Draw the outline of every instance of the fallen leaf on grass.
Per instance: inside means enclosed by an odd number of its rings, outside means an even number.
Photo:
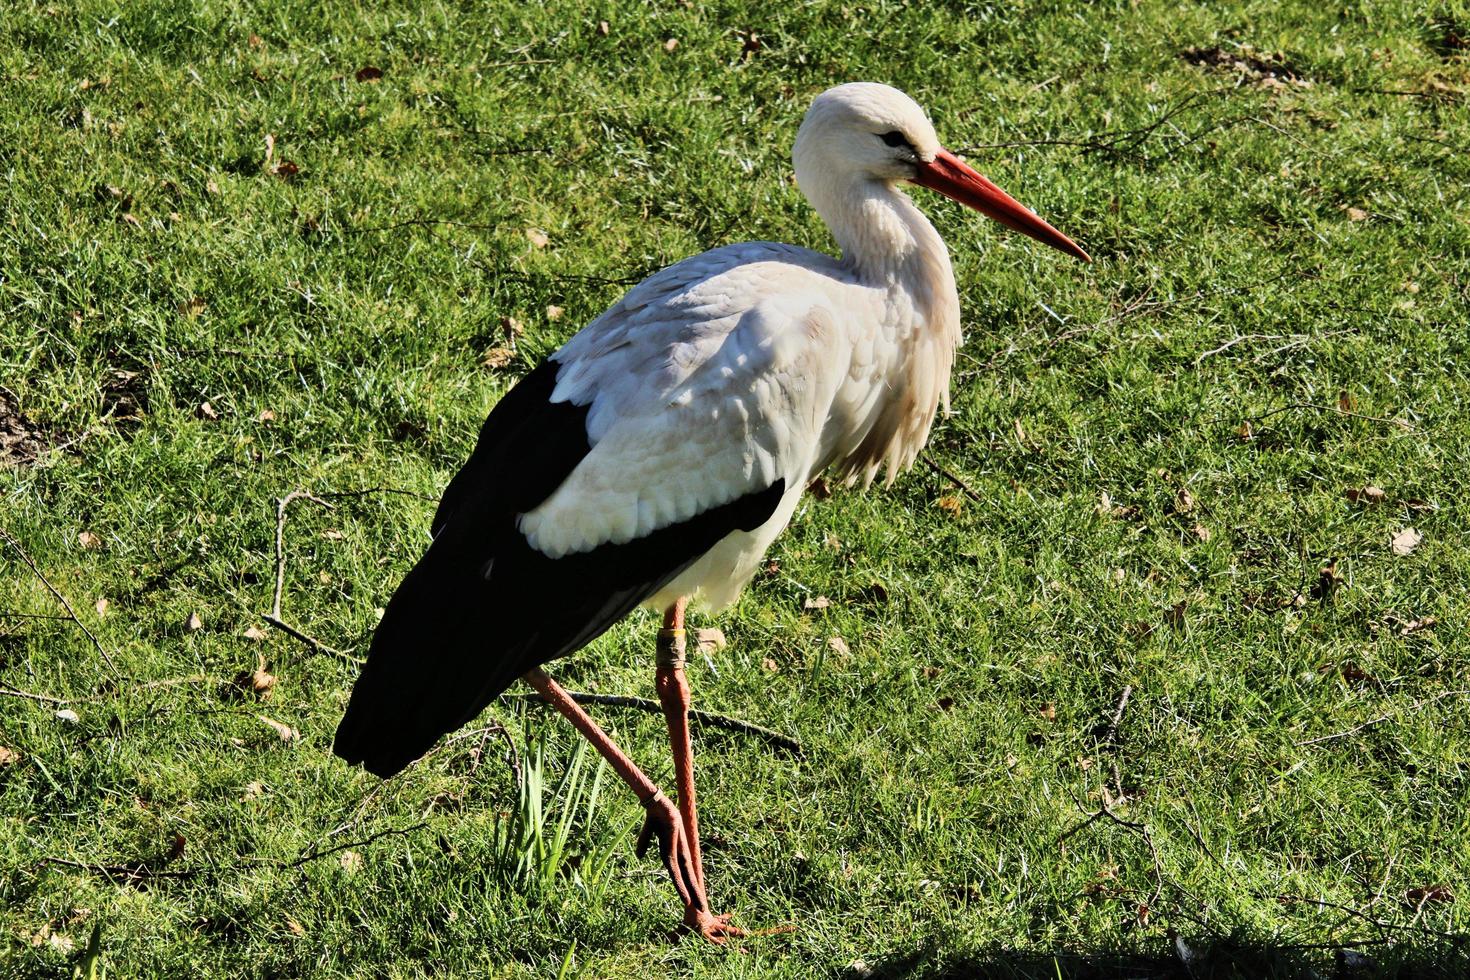
[[[1355,402],[1351,394],[1346,390],[1341,390],[1338,395],[1337,402],[1338,411],[1346,413],[1352,412],[1355,408]]]
[[[1186,601],[1180,601],[1171,606],[1164,614],[1165,621],[1172,629],[1183,630],[1187,624],[1185,613],[1187,606]]]
[[[14,750],[4,746],[0,746],[0,766],[12,765],[20,760],[20,754]]]
[[[1056,707],[1054,703],[1049,702],[1042,705],[1038,710],[1038,714],[1044,719],[1048,721],[1054,721],[1056,717]]]
[[[94,605],[95,610],[99,619],[105,616],[110,604],[108,599],[104,598],[97,599]]]
[[[261,721],[271,728],[283,742],[291,743],[301,738],[299,730],[262,714],[255,716]]]
[[[1182,487],[1177,491],[1174,506],[1176,514],[1184,515],[1193,511],[1195,504],[1195,499],[1188,489]]]
[[[1386,493],[1383,489],[1373,485],[1368,485],[1359,489],[1349,488],[1344,491],[1344,495],[1349,501],[1371,505],[1383,502],[1386,498]]]
[[[953,515],[959,515],[963,508],[963,504],[959,497],[951,495],[947,495],[937,499],[935,503],[937,507]]]
[[[77,712],[71,709],[61,709],[54,712],[54,717],[62,721],[72,724],[79,723],[79,717]]]
[[[320,532],[321,539],[330,540],[343,540],[345,535],[337,529],[326,529]]]
[[[217,411],[209,401],[203,401],[197,408],[195,413],[198,418],[209,421],[218,421],[220,417]]]
[[[1400,623],[1399,630],[1400,635],[1407,636],[1418,632],[1424,630],[1433,628],[1438,622],[1436,617],[1432,616],[1427,616],[1422,618]]]
[[[762,659],[762,668],[768,672],[774,673],[779,670],[779,665],[773,658],[767,657]]]
[[[803,604],[803,608],[807,610],[820,610],[828,608],[831,604],[831,600],[825,596],[820,595],[813,597],[808,597]]]
[[[365,862],[363,856],[358,852],[351,850],[344,850],[339,857],[339,863],[342,868],[350,873],[354,873],[362,868]]]
[[[257,781],[251,781],[245,788],[242,794],[242,800],[250,800],[258,798],[263,795],[265,788],[263,784]]]
[[[257,417],[257,421],[263,423],[273,421],[277,418],[276,413],[269,409],[263,409]]]
[[[1335,593],[1344,577],[1338,572],[1338,560],[1334,558],[1319,570],[1319,579],[1312,591],[1313,598],[1321,600],[1329,597]]]
[[[194,632],[203,628],[203,621],[197,612],[191,612],[189,616],[185,622],[184,627],[187,631]]]
[[[834,635],[827,639],[827,647],[840,656],[846,656],[850,655],[850,649],[847,643],[843,637]]]
[[[481,366],[495,370],[503,368],[514,362],[516,353],[508,347],[498,346],[487,350],[481,361]]]
[[[1202,542],[1209,542],[1212,537],[1211,531],[1206,527],[1200,524],[1196,524],[1192,530],[1196,537]]]
[[[265,639],[267,635],[264,631],[255,626],[251,626],[245,630],[244,634],[245,638],[255,641],[261,641]]]
[[[1155,624],[1144,621],[1132,621],[1124,625],[1124,630],[1125,634],[1136,640],[1141,640],[1146,638],[1156,631],[1157,628]]]
[[[727,640],[722,630],[718,628],[703,628],[694,631],[697,649],[702,654],[707,654],[725,648],[727,644]]]
[[[674,38],[668,38],[663,45],[665,52],[673,52],[679,45],[678,39]]]
[[[103,543],[101,537],[89,531],[84,530],[79,533],[77,537],[79,543],[84,549],[91,550],[99,549]]]
[[[549,235],[542,229],[534,227],[530,227],[525,230],[526,237],[535,248],[540,249],[547,247],[550,243]]]
[[[1430,902],[1451,903],[1455,898],[1454,892],[1448,884],[1437,883],[1432,885],[1413,887],[1407,890],[1405,896],[1406,901],[1416,908]]]
[[[366,65],[356,71],[355,76],[356,81],[360,83],[373,82],[382,78],[385,75],[382,69],[372,65]]]
[[[242,692],[253,693],[259,696],[263,699],[267,697],[277,682],[277,677],[262,668],[251,671],[243,671],[236,676],[233,682],[234,686]]]
[[[936,704],[941,711],[948,712],[953,708],[954,703],[954,698],[948,696],[944,696],[937,699]]]
[[[548,321],[555,321],[560,319],[564,313],[564,308],[556,305],[548,305],[545,310],[545,314]]]
[[[599,22],[596,29],[596,33],[601,36],[608,36],[610,32],[610,24],[604,20]]]
[[[298,938],[304,938],[306,935],[306,929],[296,920],[289,916],[285,916],[284,920],[287,930],[294,936]]]
[[[1235,434],[1240,441],[1249,441],[1253,439],[1254,435],[1253,428],[1249,421],[1243,421],[1237,429]]]
[[[1408,556],[1420,545],[1423,539],[1421,534],[1412,526],[1393,533],[1391,540],[1391,550],[1395,555]]]
[[[1370,212],[1356,207],[1348,207],[1345,209],[1349,219],[1355,222],[1359,222],[1367,220],[1370,216]]]

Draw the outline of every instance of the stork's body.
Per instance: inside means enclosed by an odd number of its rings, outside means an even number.
[[[684,602],[698,596],[717,610],[735,599],[791,516],[810,479],[825,471],[867,485],[882,471],[891,480],[914,462],[944,401],[960,330],[959,303],[947,250],[935,229],[896,184],[905,180],[925,184],[1084,259],[1081,250],[943,150],[919,106],[886,86],[857,84],[831,89],[813,102],[794,152],[798,182],[842,246],[842,259],[778,243],[748,243],[712,250],[669,267],[635,287],[512,390],[488,417],[473,456],[448,487],[433,524],[434,543],[391,600],[336,740],[339,754],[389,776],[474,715],[521,675],[573,720],[644,799],[664,860],[685,904],[685,923],[716,939],[733,930],[708,911],[700,862],[687,725],[688,697],[681,656]],[[589,642],[640,602],[665,612],[657,678],[676,760],[679,814],[539,668]]]

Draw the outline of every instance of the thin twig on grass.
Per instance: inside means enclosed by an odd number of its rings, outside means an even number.
[[[1309,410],[1340,415],[1378,423],[1395,425],[1408,431],[1414,431],[1413,424],[1403,419],[1372,416],[1344,410],[1334,405],[1325,405],[1314,403],[1292,402],[1258,415],[1247,417],[1248,421],[1261,421],[1276,415],[1295,410]],[[1215,419],[1216,422],[1229,421],[1226,417],[1220,416]]]
[[[946,478],[975,502],[983,503],[984,501],[980,494],[971,488],[963,479],[935,460],[927,452],[920,455],[921,459],[936,473]]]
[[[1391,720],[1403,713],[1413,711],[1446,698],[1470,694],[1466,689],[1444,692],[1429,698],[1419,700],[1402,709],[1398,709],[1374,718],[1348,729],[1319,737],[1294,742],[1294,747],[1302,747],[1350,736],[1366,729]]]
[[[284,546],[284,530],[288,506],[297,499],[309,500],[329,510],[335,509],[331,503],[306,491],[297,489],[278,500],[275,539],[275,552],[276,564],[272,607],[270,612],[262,617],[268,624],[300,641],[315,652],[326,653],[356,664],[362,664],[362,660],[345,651],[334,648],[286,622],[282,614],[282,607],[286,561]]]
[[[117,677],[121,676],[111,657],[97,638],[79,618],[66,598],[46,577],[39,569],[19,542],[5,528],[0,528],[0,536],[6,540],[36,577],[61,604],[73,622],[77,625],[93,644],[112,673]]]
[[[64,698],[48,695],[34,693],[12,688],[0,686],[0,695],[18,697],[32,700],[43,703],[54,704],[66,704],[73,703],[74,699]]]
[[[111,879],[121,878],[129,882],[159,878],[186,880],[200,875],[211,869],[197,867],[172,870],[151,867],[142,861],[131,865],[110,865],[93,862],[82,862],[68,859],[46,856],[39,859],[36,864],[37,869],[50,865],[57,865],[82,870]]]
[[[804,749],[798,740],[747,721],[699,710],[691,710],[688,717],[701,724],[753,736],[800,756],[804,754]],[[596,694],[587,692],[567,691],[568,695],[579,704],[592,704],[632,708],[653,713],[663,713],[663,708],[660,703],[649,699],[629,696]],[[538,692],[501,694],[501,698],[545,702]]]

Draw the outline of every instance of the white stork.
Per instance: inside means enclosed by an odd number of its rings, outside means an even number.
[[[750,242],[718,248],[681,261],[637,285],[507,393],[488,415],[471,458],[448,485],[432,524],[433,542],[388,603],[335,739],[335,753],[385,778],[396,773],[522,677],[575,725],[637,794],[647,811],[637,853],[655,836],[691,929],[718,943],[744,932],[710,911],[701,861],[688,718],[690,695],[683,669],[685,605],[697,596],[716,611],[732,603],[790,519],[806,486],[821,472],[869,486],[882,469],[889,482],[913,464],[947,395],[951,366],[961,338],[959,301],[948,252],[940,236],[899,185],[926,186],[1057,249],[1089,261],[1082,249],[942,147],[925,112],[905,94],[881,84],[855,83],[832,87],[814,100],[799,130],[793,154],[797,181],[842,248],[841,259],[785,244]],[[540,667],[585,646],[640,603],[664,612],[655,676],[675,762],[677,808]]]

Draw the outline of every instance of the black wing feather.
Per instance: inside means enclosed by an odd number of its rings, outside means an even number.
[[[515,524],[518,516],[551,495],[589,451],[585,407],[550,402],[558,365],[547,361],[508,393],[487,417],[472,457],[447,487],[433,522],[434,542],[390,599],[335,739],[334,752],[386,778],[424,753],[440,736],[465,724],[526,671],[583,647],[682,572],[731,531],[755,529],[771,517],[784,493],[784,481],[626,543],[552,559],[531,548]]]

